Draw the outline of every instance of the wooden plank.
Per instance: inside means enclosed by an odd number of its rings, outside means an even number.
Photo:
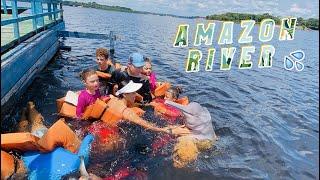
[[[43,14],[43,11],[42,2],[35,2],[35,10],[36,14]],[[39,27],[43,27],[44,25],[44,20],[43,16],[39,17],[38,16],[36,23],[38,28]]]
[[[53,31],[49,31],[36,40],[32,42],[26,47],[20,50],[24,53],[19,54],[16,56],[12,56],[10,60],[6,63],[2,63],[1,66],[1,98],[3,98],[6,93],[10,91],[10,90],[28,70],[32,65],[36,63],[37,59],[47,50],[47,46],[51,46],[53,42],[55,42],[57,38],[56,33]]]
[[[16,18],[12,18],[3,20],[1,20],[1,26],[9,25],[10,24],[23,21],[35,18],[37,18],[51,14],[58,13],[62,12],[64,10],[55,10],[57,11],[48,12],[40,14],[33,15]]]
[[[7,57],[12,55],[12,53],[6,53],[9,49],[14,47],[18,45],[19,44],[18,41],[14,40],[9,43],[2,46],[1,47],[1,62],[5,60],[3,59],[7,59]],[[65,27],[64,23],[60,18],[58,21],[50,23],[50,24],[45,25],[45,27],[39,28],[38,31],[42,31],[46,29],[57,30],[61,29],[65,29]],[[29,32],[21,32],[25,34],[24,35],[20,37],[21,43],[23,43],[23,41],[28,42],[29,42],[36,38],[33,37],[36,37],[37,37],[36,31],[31,31]],[[16,49],[15,47],[13,50]],[[1,42],[2,44],[2,41]]]
[[[53,3],[53,12],[56,12],[57,10],[57,3]],[[57,14],[55,13],[54,13],[54,20],[55,22],[57,18]]]
[[[18,10],[17,5],[17,0],[13,0],[11,1],[12,7],[12,17],[16,19],[18,18],[18,12],[17,8]],[[16,22],[13,24],[14,28],[14,38],[18,39],[20,37],[19,28],[19,24],[20,23]]]
[[[32,21],[32,26],[34,31],[36,31],[37,27],[37,18],[35,18],[36,14],[37,14],[36,11],[36,5],[35,1],[31,1],[31,11],[32,17],[31,15]]]
[[[62,3],[62,0],[34,0],[35,2],[50,3]],[[30,3],[30,0],[19,0],[19,2],[26,2]]]
[[[6,14],[8,14],[6,2],[6,0],[3,0],[1,1],[3,6],[4,12]]]
[[[70,37],[79,38],[96,39],[102,39],[106,40],[109,39],[109,35],[104,34],[90,33],[77,32],[65,31],[58,31],[58,35],[61,37]]]
[[[48,12],[51,13],[52,11],[52,7],[51,9],[52,5],[51,3],[47,3]],[[52,14],[49,15],[49,19],[51,22],[52,18]]]
[[[14,101],[23,94],[23,93],[32,82],[34,79],[36,74],[40,72],[53,57],[54,55],[57,51],[59,47],[59,45],[58,41],[55,41],[47,50],[37,61],[20,79],[11,89],[1,100],[1,106],[2,106],[10,100]]]

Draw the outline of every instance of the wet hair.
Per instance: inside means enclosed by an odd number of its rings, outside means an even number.
[[[180,94],[183,92],[182,89],[182,87],[178,86],[176,87],[172,87],[167,90],[167,92],[170,92],[171,93],[173,98],[176,99],[178,99]]]
[[[96,57],[101,56],[102,56],[106,58],[106,61],[109,57],[109,54],[108,49],[104,48],[98,48],[96,51]]]
[[[145,56],[144,61],[150,63],[151,65],[151,59],[148,57],[146,57]]]
[[[87,77],[91,76],[92,75],[97,74],[95,70],[91,69],[86,69],[84,70],[80,73],[80,77],[82,81],[86,81]]]

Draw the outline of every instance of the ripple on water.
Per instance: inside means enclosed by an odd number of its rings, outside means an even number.
[[[214,70],[208,73],[204,69],[205,60],[201,62],[200,72],[194,73],[185,73],[185,62],[188,52],[188,48],[172,48],[172,41],[177,29],[177,24],[189,23],[191,30],[196,26],[197,20],[158,16],[113,12],[83,8],[65,7],[64,16],[67,30],[74,31],[104,33],[112,30],[121,38],[115,45],[116,60],[126,65],[129,54],[135,51],[139,51],[151,57],[154,69],[159,80],[168,81],[175,85],[183,86],[184,92],[182,96],[188,96],[190,100],[199,102],[210,111],[216,132],[220,139],[217,143],[214,150],[201,154],[198,163],[200,172],[191,172],[187,170],[179,170],[172,167],[170,155],[151,158],[145,154],[140,154],[133,146],[145,142],[149,147],[154,133],[142,131],[137,127],[130,129],[127,135],[130,139],[130,148],[116,156],[105,154],[99,156],[102,164],[95,163],[88,167],[89,171],[104,175],[113,174],[122,163],[130,162],[131,166],[147,169],[149,179],[319,179],[319,146],[319,107],[318,100],[319,54],[318,49],[312,46],[303,49],[307,58],[304,62],[305,68],[302,72],[284,71],[282,57],[288,54],[288,49],[296,49],[307,44],[318,44],[318,32],[310,31],[297,31],[295,35],[296,43],[274,40],[270,42],[277,50],[272,68],[258,68],[255,63],[253,68],[249,70],[239,70],[235,60],[230,71],[219,71],[219,61],[215,61],[213,65]],[[108,47],[108,41],[68,38],[62,42],[68,46],[72,46],[71,52],[60,51],[47,67],[37,78],[10,113],[2,116],[2,132],[9,132],[20,118],[20,112],[29,100],[35,101],[36,105],[45,118],[48,125],[52,124],[57,118],[54,114],[56,110],[55,99],[62,97],[69,90],[78,90],[83,88],[79,75],[82,69],[96,67],[95,61],[95,48],[100,47]],[[234,31],[238,34],[241,29],[239,25],[234,25]],[[158,119],[151,115],[147,119],[154,122]],[[253,35],[258,36],[258,28],[254,28]],[[206,52],[207,47],[201,47],[202,52]],[[254,45],[261,45],[258,41]]]

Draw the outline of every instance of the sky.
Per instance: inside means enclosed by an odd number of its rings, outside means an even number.
[[[319,4],[318,0],[295,0],[291,1],[287,0],[75,0],[81,2],[95,2],[100,4],[117,6],[121,6],[130,8],[134,10],[142,11],[146,11],[160,13],[165,13],[177,15],[188,16],[204,16],[214,14],[219,14],[228,12],[251,13],[269,13],[276,16],[293,16],[307,18],[313,17],[318,18],[319,14]]]

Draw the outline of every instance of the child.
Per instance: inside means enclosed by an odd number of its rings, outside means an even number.
[[[144,74],[148,77],[150,85],[151,92],[154,93],[154,91],[156,88],[156,75],[152,70],[152,66],[150,58],[146,57],[148,58],[145,58],[145,66],[143,68],[143,74]]]
[[[111,60],[109,58],[109,54],[107,49],[103,48],[98,48],[96,51],[96,62],[98,65],[98,67],[97,71],[104,73],[111,74],[115,69],[115,67]],[[100,93],[101,95],[105,95],[109,93],[110,85],[107,79],[103,78],[104,77],[99,77],[100,87]]]
[[[179,96],[182,92],[182,88],[180,87],[172,87],[166,91],[164,99],[166,100],[175,101],[173,102],[178,101],[176,100],[180,97]]]
[[[98,48],[96,51],[96,61],[98,65],[98,71],[111,74],[115,69],[115,67],[111,60],[110,58],[109,60],[109,54],[107,49],[103,48]]]
[[[100,85],[98,76],[95,70],[87,69],[80,74],[80,76],[85,86],[85,89],[80,92],[76,109],[76,114],[78,118],[81,118],[83,113],[84,113],[86,107],[92,104],[96,101],[96,99],[101,97],[101,95],[99,89]]]
[[[154,109],[155,115],[160,116],[166,120],[171,124],[174,124],[179,116],[181,116],[181,112],[175,108],[174,107],[165,105],[164,102],[165,100],[169,100],[175,102],[176,102],[179,97],[180,96],[178,95],[182,93],[182,88],[180,87],[172,87],[166,91],[165,94],[164,99],[158,98],[157,98],[149,105],[154,106]]]

